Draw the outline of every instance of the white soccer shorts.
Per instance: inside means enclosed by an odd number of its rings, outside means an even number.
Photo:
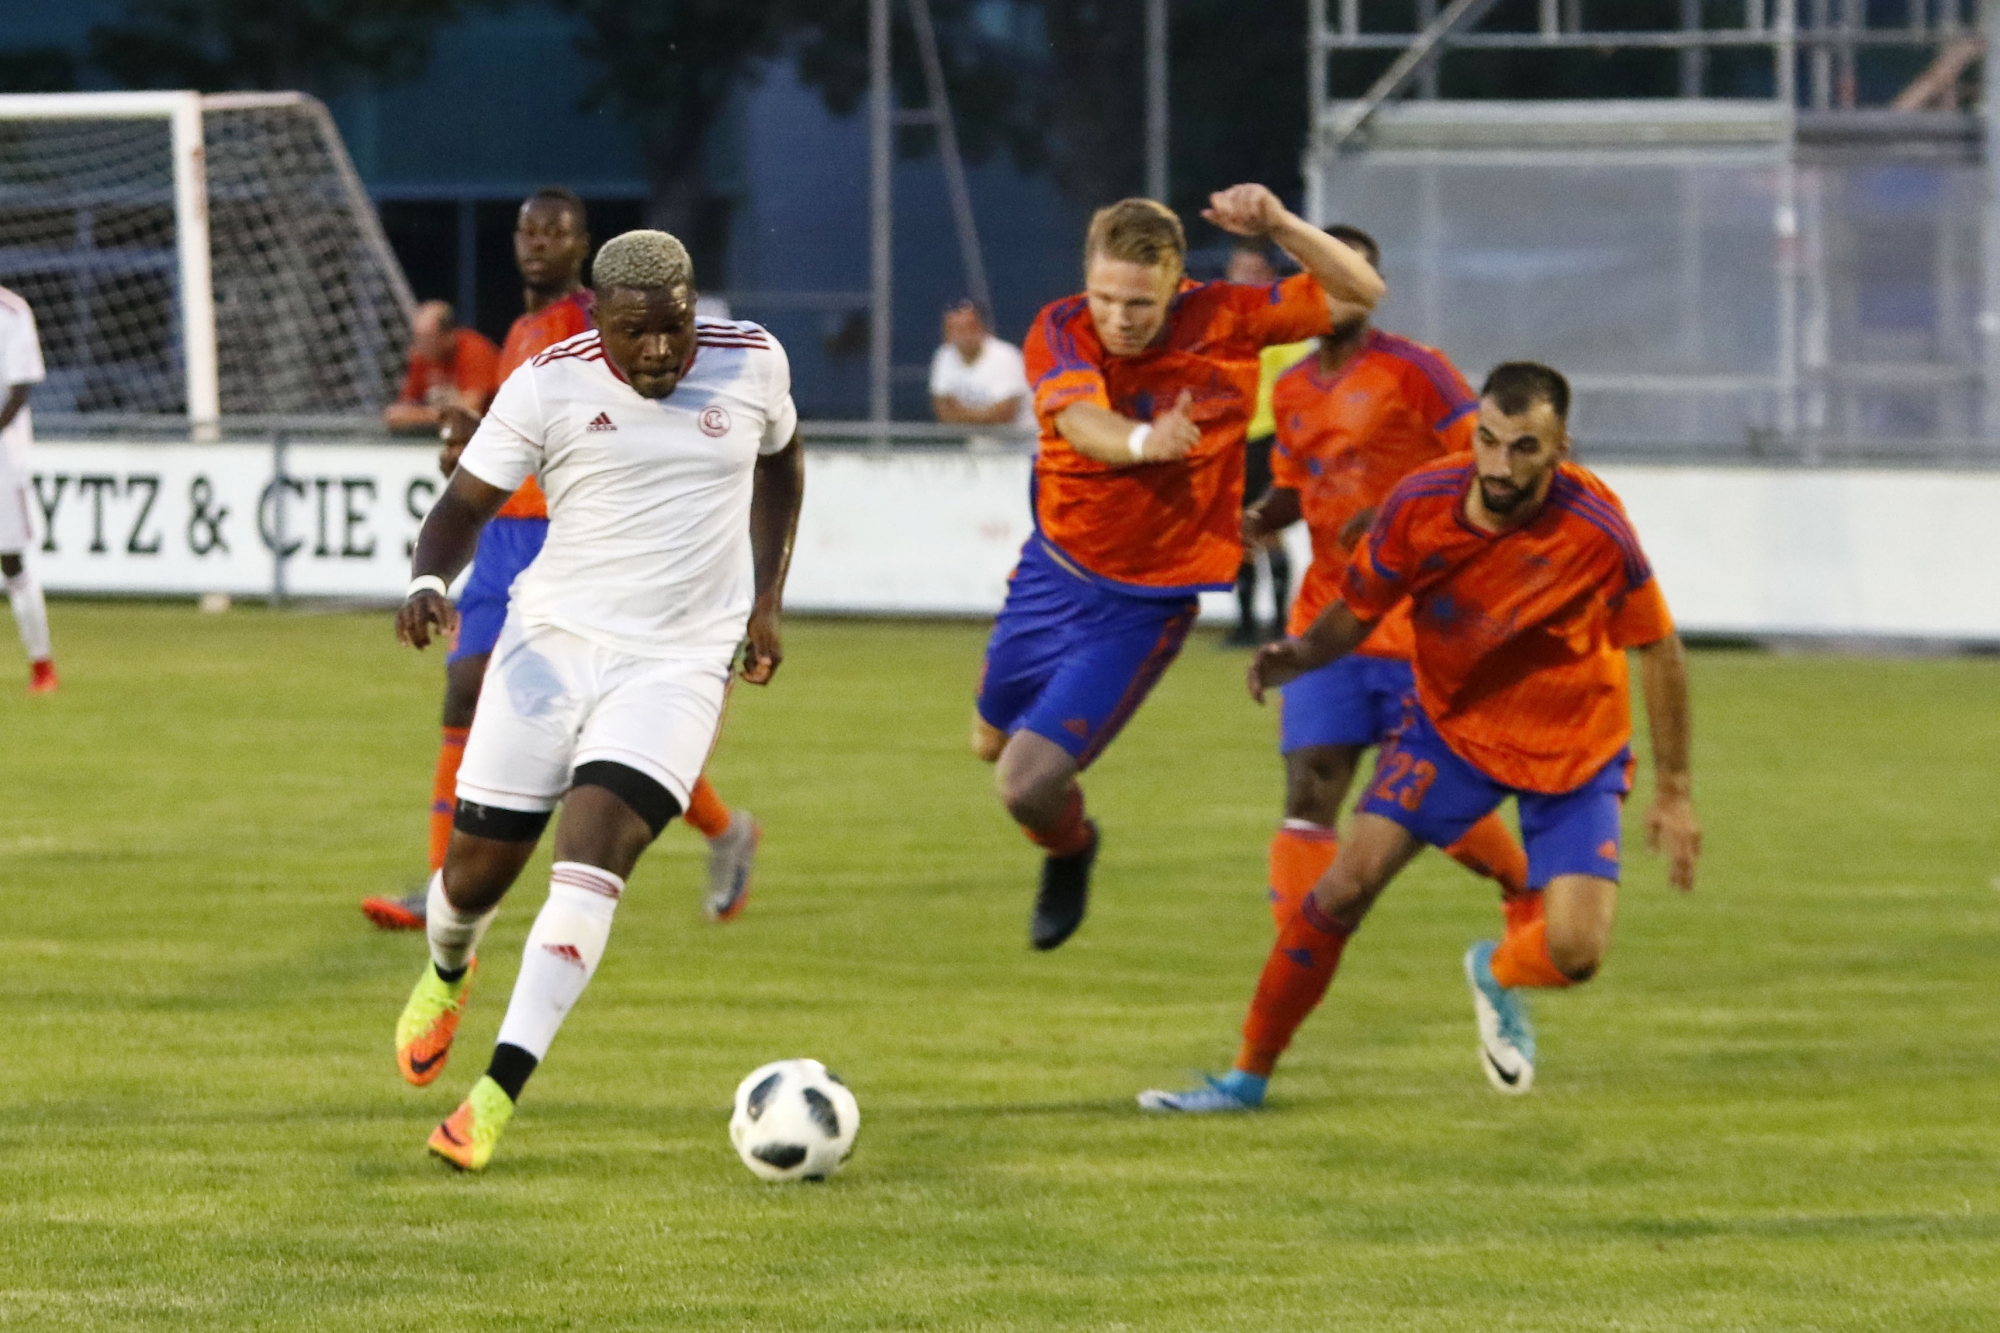
[[[0,554],[18,554],[28,551],[34,543],[28,480],[10,466],[4,456],[0,456]]]
[[[590,761],[611,761],[634,769],[658,781],[685,808],[717,735],[731,670],[731,659],[653,659],[622,653],[553,627],[524,627],[511,613],[492,653],[457,780],[457,796],[466,801],[515,811],[551,811],[569,787],[574,769]]]

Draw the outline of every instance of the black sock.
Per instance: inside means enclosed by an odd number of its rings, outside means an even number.
[[[469,971],[469,964],[455,969],[448,970],[440,968],[433,962],[433,970],[439,978],[447,984],[456,984]]]
[[[512,1101],[517,1102],[523,1087],[538,1065],[538,1059],[519,1046],[503,1043],[496,1046],[486,1074],[499,1085]]]
[[[1291,564],[1288,553],[1281,547],[1271,547],[1266,554],[1273,589],[1274,613],[1274,624],[1282,631],[1289,610],[1291,575]]]
[[[1253,632],[1255,628],[1254,606],[1257,578],[1256,560],[1254,552],[1240,565],[1236,585],[1236,594],[1239,607],[1240,630],[1246,633]]]

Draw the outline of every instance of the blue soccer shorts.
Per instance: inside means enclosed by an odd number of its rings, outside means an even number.
[[[976,699],[980,718],[1005,734],[1025,729],[1057,743],[1086,769],[1124,726],[1181,649],[1198,611],[1198,601],[1185,596],[1155,598],[1121,593],[1097,585],[1063,567],[1036,535],[1026,544],[990,638]]]
[[[1412,670],[1407,661],[1351,654],[1294,679],[1280,690],[1280,752],[1286,756],[1304,748],[1324,746],[1368,746],[1377,744],[1394,732],[1404,719],[1405,699],[1414,689]]]
[[[460,618],[459,632],[447,659],[452,662],[492,652],[506,618],[510,589],[516,577],[534,561],[546,540],[548,520],[531,518],[495,518],[488,521],[479,538],[471,573],[456,603]]]
[[[1400,730],[1378,750],[1375,773],[1357,809],[1392,820],[1429,845],[1449,847],[1510,795],[1516,799],[1531,888],[1540,889],[1559,876],[1578,874],[1620,880],[1622,805],[1631,785],[1633,762],[1629,749],[1622,750],[1594,776],[1573,791],[1551,794],[1514,788],[1495,780],[1449,749],[1412,695]]]

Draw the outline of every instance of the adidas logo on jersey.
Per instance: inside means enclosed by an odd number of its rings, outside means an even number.
[[[617,428],[606,412],[601,412],[587,424],[586,430],[594,432],[615,431]]]

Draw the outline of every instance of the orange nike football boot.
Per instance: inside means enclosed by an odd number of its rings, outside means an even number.
[[[428,962],[396,1025],[395,1039],[397,1066],[408,1083],[425,1087],[442,1073],[477,966],[475,958],[469,959],[466,971],[455,983],[447,983],[438,974],[434,962]]]
[[[462,1171],[476,1172],[484,1169],[490,1161],[500,1133],[512,1115],[514,1104],[500,1085],[489,1076],[482,1076],[460,1107],[433,1131],[427,1145],[429,1152]]]

